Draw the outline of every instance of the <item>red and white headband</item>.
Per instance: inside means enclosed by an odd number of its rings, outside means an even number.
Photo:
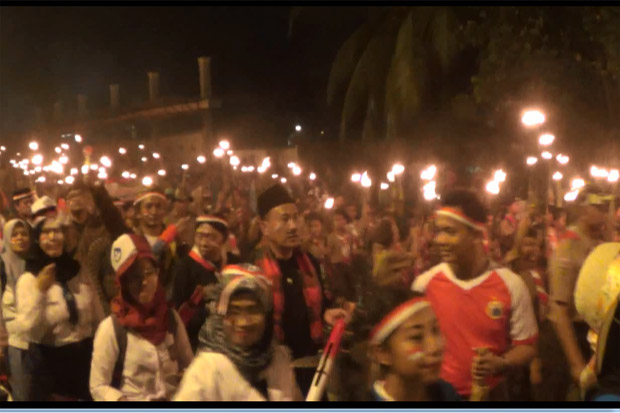
[[[203,216],[198,216],[196,219],[196,226],[207,223],[208,224],[216,223],[222,225],[227,228],[228,228],[228,223],[223,219],[219,217],[211,215],[201,215]]]
[[[139,196],[134,202],[134,206],[136,205],[145,199],[151,196],[155,196],[165,201],[167,201],[167,199],[165,195],[158,192],[148,192],[144,194]]]
[[[32,191],[24,193],[20,194],[14,195],[13,194],[12,199],[15,203],[16,202],[29,197],[34,197],[35,193]]]
[[[445,207],[441,207],[436,213],[437,216],[446,216],[466,225],[475,230],[483,232],[485,231],[485,225],[472,219],[461,212],[453,208]]]
[[[417,297],[406,302],[398,306],[382,319],[372,330],[369,337],[370,344],[379,345],[403,323],[410,317],[419,311],[431,305],[430,302],[424,297]]]

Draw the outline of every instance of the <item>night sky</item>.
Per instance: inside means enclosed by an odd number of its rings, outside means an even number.
[[[308,131],[328,130],[335,135],[337,123],[325,113],[325,91],[330,66],[339,46],[364,18],[363,8],[329,8],[328,19],[320,8],[306,11],[296,22],[292,37],[288,36],[290,7],[261,6],[197,7],[1,7],[0,12],[0,133],[26,132],[34,116],[34,107],[38,106],[51,115],[53,102],[61,98],[65,108],[76,105],[76,93],[88,95],[88,106],[91,111],[109,104],[109,83],[120,83],[121,104],[146,100],[148,93],[146,71],[160,71],[160,92],[162,96],[197,97],[199,92],[197,56],[211,56],[213,98],[223,99],[223,108],[215,114],[217,133],[228,134],[235,140],[253,143],[263,135],[275,135],[285,140],[295,124],[302,123]]]

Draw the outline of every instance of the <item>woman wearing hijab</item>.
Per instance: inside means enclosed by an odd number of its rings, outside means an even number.
[[[302,396],[297,385],[288,350],[284,347],[275,344],[273,333],[273,308],[270,284],[259,268],[248,264],[226,266],[222,272],[222,284],[214,312],[207,320],[200,333],[201,351],[188,369],[174,400],[187,401],[297,401],[302,400]]]
[[[90,391],[95,401],[122,401],[126,400],[157,401],[169,400],[178,385],[181,373],[191,362],[193,355],[185,328],[179,316],[166,302],[164,289],[159,278],[160,271],[154,254],[145,237],[134,234],[123,234],[112,244],[111,259],[120,293],[111,302],[111,315],[101,322],[95,335],[90,381]]]
[[[77,276],[81,266],[64,249],[64,236],[58,217],[47,217],[38,221],[33,230],[33,243],[26,265],[26,272],[17,280],[16,289],[17,315],[15,323],[28,340],[29,346],[27,360],[28,370],[31,375],[31,394],[27,400],[45,401],[52,399],[52,394],[63,398],[89,400],[88,381],[92,348],[92,334],[93,296],[88,285]],[[66,370],[70,366],[71,374]]]
[[[27,337],[17,328],[16,319],[15,287],[18,279],[25,271],[26,263],[25,259],[30,246],[30,228],[27,222],[19,219],[13,219],[5,224],[3,233],[5,240],[1,257],[0,273],[3,279],[2,298],[2,314],[8,336],[8,351],[5,355],[8,359],[8,366],[10,374],[9,382],[11,386],[14,401],[24,401],[28,391],[27,386],[29,382],[25,376],[24,363],[28,346]]]

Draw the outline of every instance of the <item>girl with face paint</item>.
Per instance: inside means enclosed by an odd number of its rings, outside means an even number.
[[[351,343],[365,342],[366,351],[351,348],[351,354],[366,354],[365,369],[366,385],[367,393],[352,397],[378,401],[460,401],[453,387],[439,378],[444,346],[444,343],[434,311],[429,302],[420,294],[405,290],[388,287],[377,287],[371,289],[354,314],[350,327],[353,333]],[[344,395],[346,400],[352,395]]]

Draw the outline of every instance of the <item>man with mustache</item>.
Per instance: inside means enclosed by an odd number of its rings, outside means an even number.
[[[257,251],[255,264],[260,267],[271,281],[274,297],[274,317],[275,333],[278,340],[291,349],[297,382],[304,395],[308,392],[317,362],[312,363],[312,357],[316,357],[323,343],[323,321],[332,324],[340,317],[349,317],[344,309],[336,308],[326,310],[327,304],[320,274],[320,267],[315,258],[300,249],[301,239],[299,235],[300,219],[295,201],[286,188],[281,185],[274,185],[263,192],[258,198],[258,209],[261,229],[265,242],[263,247]]]
[[[455,190],[442,196],[442,206],[436,213],[434,242],[438,245],[442,263],[422,274],[414,281],[412,289],[424,293],[436,310],[440,327],[446,342],[441,378],[453,385],[462,398],[470,398],[476,385],[491,389],[486,399],[499,401],[507,399],[506,388],[499,385],[506,370],[514,367],[528,365],[536,353],[535,344],[538,332],[532,305],[527,288],[521,278],[509,270],[491,262],[484,246],[486,228],[483,223],[487,215],[484,207],[474,192],[466,190]]]

